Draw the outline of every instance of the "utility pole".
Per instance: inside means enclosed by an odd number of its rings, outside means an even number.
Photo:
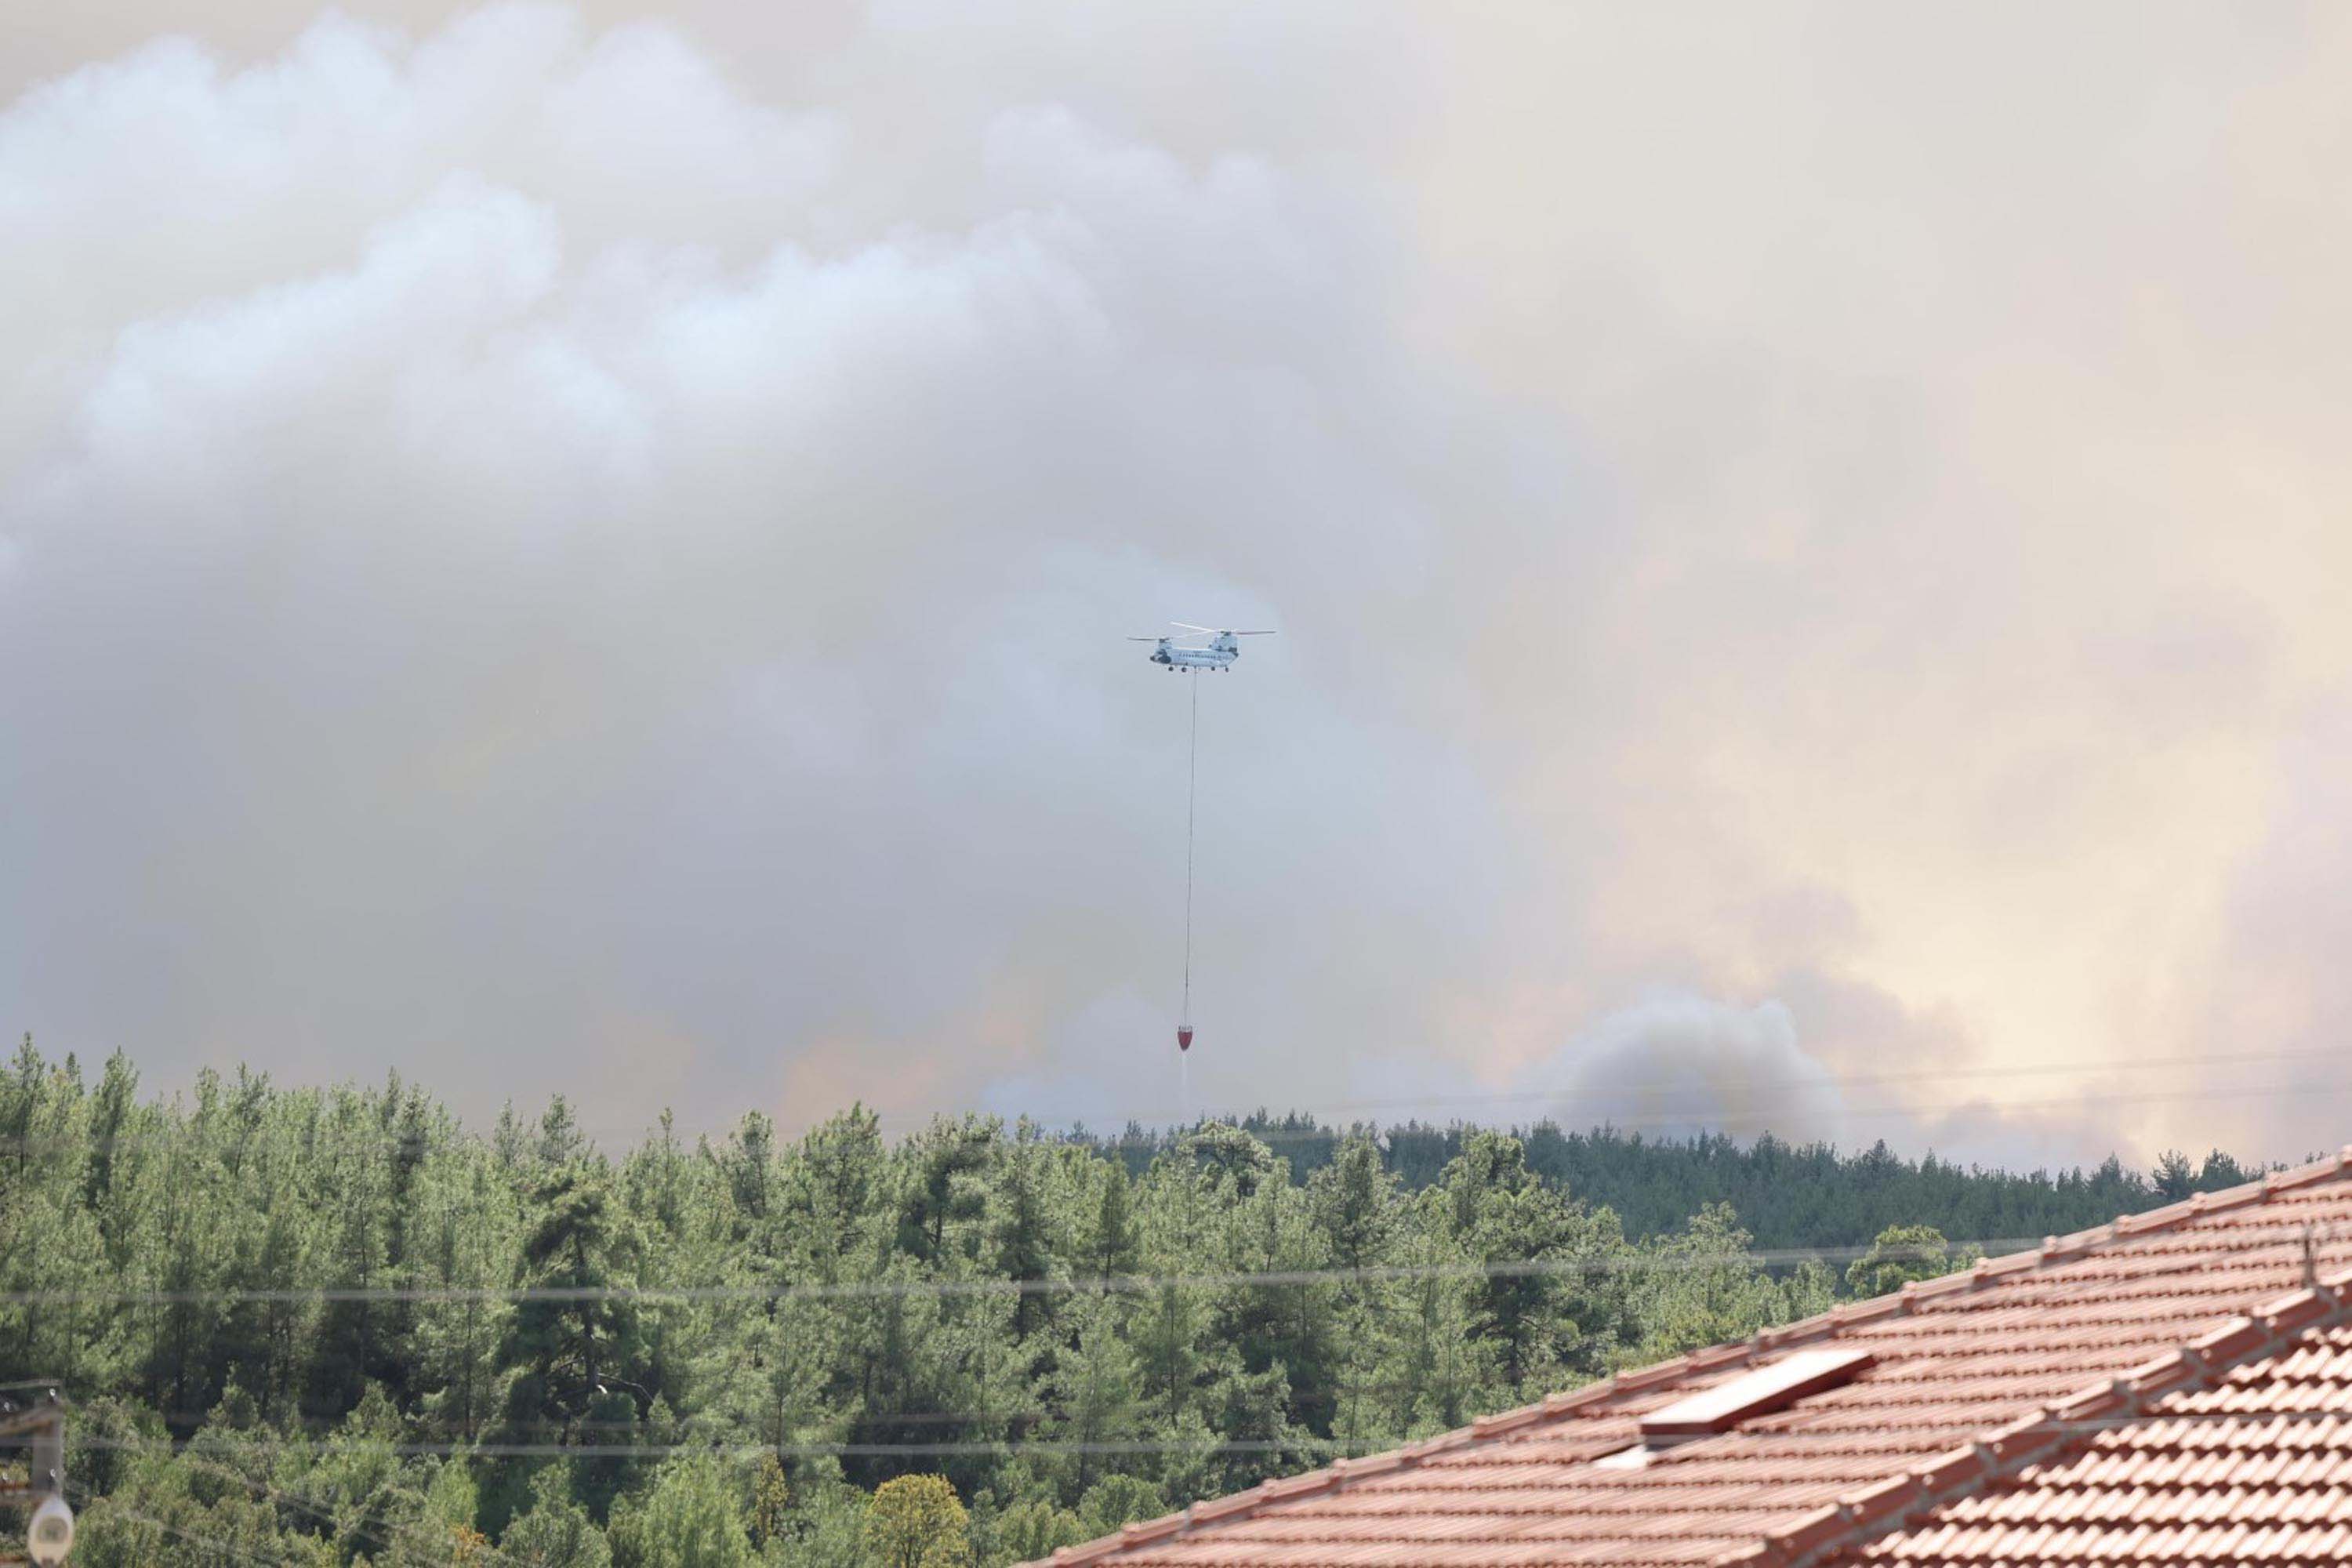
[[[48,1568],[66,1563],[74,1537],[74,1517],[64,1498],[64,1402],[56,1387],[43,1388],[28,1401],[0,1394],[0,1450],[23,1448],[26,1475],[22,1482],[0,1478],[0,1506],[16,1506],[26,1510],[26,1556],[0,1559],[0,1568],[28,1563]]]

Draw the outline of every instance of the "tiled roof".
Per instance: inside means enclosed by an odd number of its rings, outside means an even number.
[[[2221,1566],[2352,1563],[2352,1326],[2301,1331],[2289,1347],[2219,1376],[2186,1377],[2187,1386],[2136,1417],[2088,1424],[2050,1460],[2023,1468],[2015,1483],[1996,1485],[1937,1510],[1924,1521],[1835,1562],[1937,1568],[1981,1568],[2133,1562]]]
[[[1580,1389],[1403,1448],[1255,1488],[1055,1555],[1054,1563],[1166,1568],[1496,1568],[1502,1565],[1839,1564],[1894,1559],[1936,1565],[2095,1561],[2062,1547],[2037,1556],[2026,1543],[2055,1541],[2063,1518],[2120,1519],[2137,1553],[2173,1509],[2184,1521],[2274,1495],[2294,1495],[2325,1540],[2346,1515],[2320,1482],[2266,1480],[2305,1455],[2300,1425],[2248,1409],[2225,1455],[2193,1447],[2198,1400],[2336,1400],[2346,1424],[2309,1423],[2312,1433],[2352,1431],[2352,1170],[2350,1147],[2339,1158],[2139,1215],[1775,1331]],[[1640,1441],[1639,1417],[1806,1345],[1867,1349],[1874,1359],[1853,1381],[1623,1468],[1591,1463]],[[2169,1563],[2307,1560],[2265,1552],[2236,1557],[2164,1551],[2136,1560]]]

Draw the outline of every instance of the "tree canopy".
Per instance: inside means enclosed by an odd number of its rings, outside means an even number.
[[[683,1138],[667,1118],[627,1149],[601,1148],[562,1100],[472,1132],[416,1085],[284,1089],[254,1073],[204,1074],[184,1096],[142,1099],[133,1065],[118,1054],[89,1085],[78,1061],[48,1062],[26,1040],[0,1079],[0,1380],[58,1378],[72,1401],[68,1468],[85,1495],[77,1563],[533,1563],[560,1568],[749,1564],[915,1568],[1009,1563],[1262,1479],[1423,1436],[1623,1367],[1734,1336],[1971,1261],[1970,1241],[2072,1229],[2244,1172],[2230,1159],[2025,1176],[1764,1141],[1666,1142],[1552,1126],[1324,1129],[1307,1117],[1262,1115],[1100,1139],[979,1116],[940,1120],[898,1142],[855,1107],[788,1139],[756,1113],[722,1136]]]

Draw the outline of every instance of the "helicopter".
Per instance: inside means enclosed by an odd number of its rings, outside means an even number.
[[[1192,636],[1131,637],[1126,640],[1157,644],[1150,660],[1174,673],[1184,668],[1222,672],[1230,668],[1240,654],[1239,636],[1277,635],[1272,631],[1211,628],[1181,622],[1171,622],[1188,633],[1211,638],[1207,645],[1192,646]]]

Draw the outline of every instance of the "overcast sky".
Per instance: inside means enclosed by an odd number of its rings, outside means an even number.
[[[902,1121],[963,1107],[1108,1122],[1179,1109],[1171,1037],[1182,958],[1185,686],[1120,639],[1175,619],[1280,628],[1202,689],[1192,1103],[1713,1124],[2013,1162],[2213,1145],[2282,1159],[2352,1139],[2352,11],[2340,5],[1687,5],[968,0],[461,7],[423,0],[121,0],[0,17],[0,1019],[86,1058],[124,1047],[161,1089],[243,1060],[290,1081],[418,1076],[474,1119],[561,1090],[618,1137],[668,1103],[694,1128],[758,1107],[797,1127],[860,1098]]]

